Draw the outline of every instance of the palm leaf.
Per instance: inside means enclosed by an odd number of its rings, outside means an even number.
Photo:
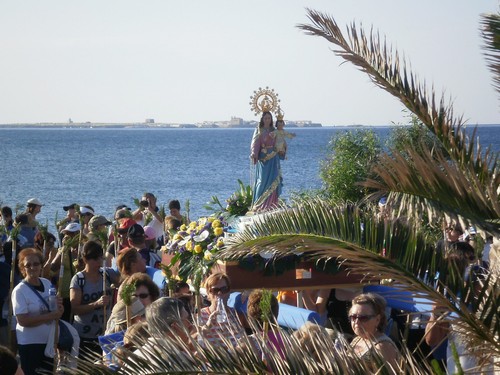
[[[481,19],[482,33],[485,44],[484,45],[486,60],[490,69],[493,74],[493,84],[497,91],[500,92],[500,14],[482,14]]]
[[[222,259],[229,260],[241,259],[251,254],[256,255],[263,251],[273,252],[277,259],[293,254],[302,254],[305,259],[337,260],[348,272],[364,275],[364,282],[377,282],[383,279],[393,279],[398,288],[410,291],[414,296],[425,298],[438,305],[444,306],[453,313],[453,322],[467,333],[468,344],[472,347],[484,347],[483,351],[478,354],[488,359],[500,354],[498,311],[500,300],[497,290],[498,278],[492,276],[486,279],[478,290],[477,284],[470,281],[465,282],[459,270],[442,261],[417,226],[403,220],[384,221],[377,218],[373,211],[363,211],[354,206],[332,206],[331,202],[316,199],[304,201],[291,208],[282,207],[277,211],[258,216],[254,225],[226,240],[226,248],[220,255]],[[425,283],[426,279],[432,280],[438,275],[442,282],[437,289],[431,284]],[[462,295],[461,304],[456,295]],[[384,248],[386,256],[380,256]]]
[[[233,344],[235,337],[233,333],[231,341],[226,337],[221,337],[226,346],[217,346],[202,337],[198,340],[191,339],[188,345],[180,339],[178,335],[172,334],[166,336],[164,332],[149,331],[151,338],[139,337],[133,340],[134,346],[141,349],[138,353],[123,348],[114,352],[116,358],[121,362],[122,366],[117,372],[112,372],[102,365],[95,364],[94,361],[79,361],[79,369],[64,369],[70,374],[181,374],[198,374],[202,373],[215,374],[316,374],[320,373],[361,375],[372,373],[372,369],[367,362],[358,360],[352,349],[342,341],[342,348],[336,348],[333,339],[322,332],[309,331],[309,347],[314,350],[304,350],[304,346],[297,336],[272,325],[272,333],[280,336],[283,342],[284,356],[280,355],[260,332],[251,338],[244,334],[237,342],[237,346]],[[416,363],[408,353],[401,362],[401,371],[414,374],[430,374],[430,367],[424,363]],[[264,363],[259,352],[266,353]],[[387,374],[387,369],[383,369],[376,373]],[[382,366],[383,360],[377,357],[376,361]],[[252,324],[257,333],[258,328]]]
[[[499,226],[484,225],[485,221],[498,219],[500,211],[497,190],[500,181],[498,159],[498,153],[493,153],[490,146],[483,152],[478,141],[475,145],[475,130],[469,139],[463,128],[462,117],[454,117],[452,107],[446,105],[442,96],[438,104],[433,89],[429,95],[425,83],[420,83],[415,74],[409,70],[404,59],[400,60],[398,52],[389,47],[373,31],[368,35],[354,23],[347,28],[347,37],[345,37],[333,18],[319,12],[308,9],[308,16],[312,23],[311,25],[302,24],[297,26],[310,35],[321,36],[336,46],[335,54],[352,63],[368,75],[375,84],[394,96],[420,120],[436,137],[439,146],[445,151],[445,155],[439,155],[437,168],[424,174],[440,182],[433,186],[427,184],[421,173],[425,169],[421,163],[419,168],[408,168],[407,162],[399,167],[395,165],[402,160],[396,156],[392,163],[389,156],[384,157],[385,164],[374,169],[377,177],[381,177],[382,181],[370,180],[367,186],[376,187],[382,192],[391,192],[402,202],[408,203],[402,209],[411,207],[410,203],[422,206],[429,205],[435,208],[440,207],[447,210],[452,214],[459,210],[468,215],[477,211],[470,219],[478,219],[476,200],[480,202],[482,207],[490,206],[485,212],[485,217],[478,222],[491,231]],[[445,190],[450,184],[443,184],[445,173],[456,172],[450,176],[461,184],[453,190],[468,191],[466,200],[452,206],[439,200],[451,194]],[[489,19],[490,35],[496,35],[493,31],[498,24]],[[445,167],[449,162],[452,166],[444,171],[437,170]],[[418,152],[410,151],[413,157],[418,157]],[[464,189],[468,183],[472,187],[471,191]],[[422,187],[416,195],[414,186]],[[405,199],[406,195],[411,195],[411,200]],[[430,162],[429,157],[422,162]]]

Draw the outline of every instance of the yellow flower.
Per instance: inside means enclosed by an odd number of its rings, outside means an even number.
[[[182,224],[179,229],[181,230],[179,231],[186,231],[187,229],[187,228],[186,224]]]
[[[211,216],[207,218],[208,223],[209,222],[213,222],[215,219],[215,218]]]
[[[179,234],[175,234],[174,239],[176,241],[181,240],[184,238]]]
[[[206,250],[204,253],[204,260],[209,261],[212,259],[212,253],[210,251]]]
[[[202,231],[204,227],[205,226],[200,224],[196,229],[198,232]]]
[[[223,228],[219,227],[215,227],[217,228],[214,228],[214,234],[217,236],[219,236],[223,234]]]
[[[199,253],[201,253],[203,249],[201,245],[200,246],[199,244],[194,247],[194,252],[198,254]]]
[[[197,222],[192,222],[189,224],[189,228],[192,229],[196,229],[197,225],[198,225]]]
[[[191,251],[193,250],[193,243],[192,241],[188,241],[185,246],[186,248],[186,250]]]
[[[223,238],[219,238],[217,241],[216,246],[220,248],[221,247],[225,244],[224,243]]]
[[[222,227],[222,225],[220,221],[221,220],[215,220],[212,222],[212,226],[213,228]]]

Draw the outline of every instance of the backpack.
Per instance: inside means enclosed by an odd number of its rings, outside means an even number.
[[[85,274],[82,272],[78,272],[77,275],[77,279],[78,285],[81,289],[81,290],[83,294],[83,289],[86,281]],[[111,280],[108,271],[106,269],[106,279],[109,285],[113,284],[111,282]],[[102,268],[98,270],[100,271],[101,277],[103,272]]]

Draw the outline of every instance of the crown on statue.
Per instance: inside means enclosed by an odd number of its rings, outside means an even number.
[[[276,116],[278,121],[282,121],[284,117],[284,112],[279,105],[276,111]]]
[[[277,114],[279,106],[280,99],[278,99],[278,95],[273,89],[269,89],[269,87],[263,88],[259,87],[259,89],[254,91],[254,95],[250,97],[251,101],[250,102],[251,110],[254,111],[255,115],[258,115],[265,112],[269,112]]]

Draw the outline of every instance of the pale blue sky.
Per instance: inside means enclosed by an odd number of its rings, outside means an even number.
[[[498,0],[423,0],[419,1],[387,0],[219,0],[104,1],[100,0],[4,1],[0,1],[0,123],[65,122],[69,118],[79,122],[141,122],[148,117],[160,122],[194,123],[206,120],[228,120],[232,115],[249,120],[256,119],[248,103],[253,91],[260,86],[274,88],[279,94],[286,119],[309,120],[325,124],[385,124],[404,121],[401,104],[388,94],[375,87],[366,76],[330,52],[333,45],[318,37],[307,36],[294,26],[307,22],[305,7],[332,14],[342,28],[353,20],[361,21],[366,28],[373,26],[407,57],[417,75],[453,101],[455,114],[462,114],[469,123],[500,123],[498,96],[491,84],[492,79],[482,54],[479,32],[479,14],[498,11]]]

